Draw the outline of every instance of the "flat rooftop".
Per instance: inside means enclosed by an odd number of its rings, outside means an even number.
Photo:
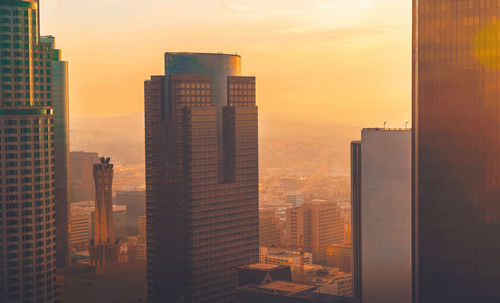
[[[282,267],[282,266],[277,265],[273,264],[259,263],[255,263],[257,264],[252,264],[247,266],[247,268],[254,269],[256,269],[264,271],[270,271],[268,270],[276,269]]]
[[[319,287],[315,286],[309,285],[290,282],[284,281],[276,281],[278,282],[274,282],[261,286],[262,289],[266,289],[273,290],[281,292],[285,292],[288,294],[292,294],[307,291],[313,291],[317,289]]]
[[[247,302],[257,302],[258,298],[262,299],[264,295],[266,298],[265,302],[272,302],[276,300],[280,302],[284,302],[282,300],[278,300],[278,297],[286,297],[296,299],[292,302],[311,302],[347,303],[356,303],[353,298],[342,297],[323,294],[317,292],[318,286],[282,281],[274,282],[264,285],[249,285],[238,288],[238,292],[244,296],[252,295],[253,299]]]

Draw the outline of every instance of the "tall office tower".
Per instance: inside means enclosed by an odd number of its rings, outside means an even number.
[[[304,202],[304,195],[300,193],[290,193],[286,195],[286,202],[292,205],[292,207],[300,207]]]
[[[280,246],[281,241],[281,223],[280,218],[275,209],[271,208],[265,209],[259,209],[259,244],[261,247],[265,247]]]
[[[78,202],[93,201],[95,198],[95,192],[93,174],[93,165],[99,162],[99,158],[98,153],[90,152],[70,152],[70,192],[71,202]]]
[[[51,98],[51,45],[40,41],[38,1],[6,0],[0,2],[0,45],[1,67],[0,87],[1,169],[2,174],[0,212],[3,221],[0,230],[0,302],[54,302],[55,262],[55,201],[53,117]]]
[[[114,205],[126,205],[127,209],[127,232],[128,236],[133,236],[137,235],[139,231],[138,220],[139,217],[145,216],[146,212],[146,195],[145,191],[139,191],[136,190],[132,191],[117,191],[114,200]]]
[[[364,129],[361,135],[362,141],[352,143],[352,161],[353,235],[354,257],[355,263],[361,260],[361,264],[356,264],[354,269],[355,295],[358,299],[360,294],[362,303],[392,303],[411,302],[412,292],[412,282],[411,259],[412,248],[411,237],[412,232],[411,225],[411,144],[412,132],[408,129]]]
[[[498,260],[500,249],[498,238],[500,227],[500,155],[500,133],[499,129],[500,111],[500,39],[498,35],[500,28],[500,2],[476,0],[465,1],[421,0],[413,2],[413,123],[415,131],[414,138],[414,274],[415,302],[500,302],[500,264]]]
[[[70,216],[69,211],[70,186],[69,175],[69,101],[68,78],[68,63],[65,61],[61,61],[61,51],[55,48],[55,38],[51,36],[42,36],[41,42],[51,45],[52,50],[51,57],[51,64],[52,68],[51,73],[51,97],[54,114],[54,137],[55,159],[55,180],[56,226],[56,262],[57,268],[64,268],[70,264],[69,235],[69,220]]]
[[[94,164],[93,169],[96,195],[95,200],[95,205],[93,233],[93,242],[89,248],[89,254],[91,266],[100,267],[118,262],[119,250],[119,246],[115,241],[113,218],[112,191],[113,171],[113,164],[110,164],[110,158],[100,158],[100,164]]]
[[[166,53],[165,58],[165,76],[153,76],[145,84],[146,176],[146,195],[148,266],[148,302],[232,302],[237,280],[237,266],[258,262],[258,153],[257,110],[255,102],[255,77],[240,77],[241,61],[238,55],[187,53]]]

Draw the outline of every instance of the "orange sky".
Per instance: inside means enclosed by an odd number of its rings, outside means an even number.
[[[257,100],[261,113],[309,121],[340,123],[367,127],[383,125],[383,121],[388,121],[390,127],[401,127],[410,119],[411,101],[411,1],[392,0],[148,0],[41,0],[42,33],[56,36],[57,47],[63,49],[63,59],[70,61],[70,106],[72,115],[118,115],[143,112],[143,81],[151,75],[163,73],[163,53],[167,51],[236,52],[242,56],[244,74],[257,76]]]

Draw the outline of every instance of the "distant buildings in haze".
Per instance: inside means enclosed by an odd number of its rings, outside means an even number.
[[[99,159],[98,153],[92,152],[85,152],[78,151],[70,153],[70,173],[71,179],[70,186],[71,202],[95,201],[95,192],[93,174],[93,164],[98,163]]]
[[[288,203],[292,205],[292,207],[301,207],[304,202],[304,195],[301,193],[290,193],[286,195],[286,203]]]
[[[133,190],[135,191],[117,191],[114,200],[114,205],[126,205],[127,209],[127,232],[128,236],[133,236],[138,234],[139,230],[138,222],[138,218],[146,215],[146,191]]]

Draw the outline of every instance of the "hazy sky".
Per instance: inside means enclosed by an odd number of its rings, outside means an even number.
[[[159,0],[41,0],[42,33],[56,36],[57,47],[63,49],[63,59],[70,61],[70,106],[72,115],[118,115],[143,112],[143,81],[151,75],[163,73],[163,53],[167,51],[223,52],[242,54],[243,74],[257,76],[257,100],[261,113],[279,115],[295,119],[369,126],[383,125],[383,121],[389,121],[389,126],[400,127],[410,118],[411,96],[411,0]]]

